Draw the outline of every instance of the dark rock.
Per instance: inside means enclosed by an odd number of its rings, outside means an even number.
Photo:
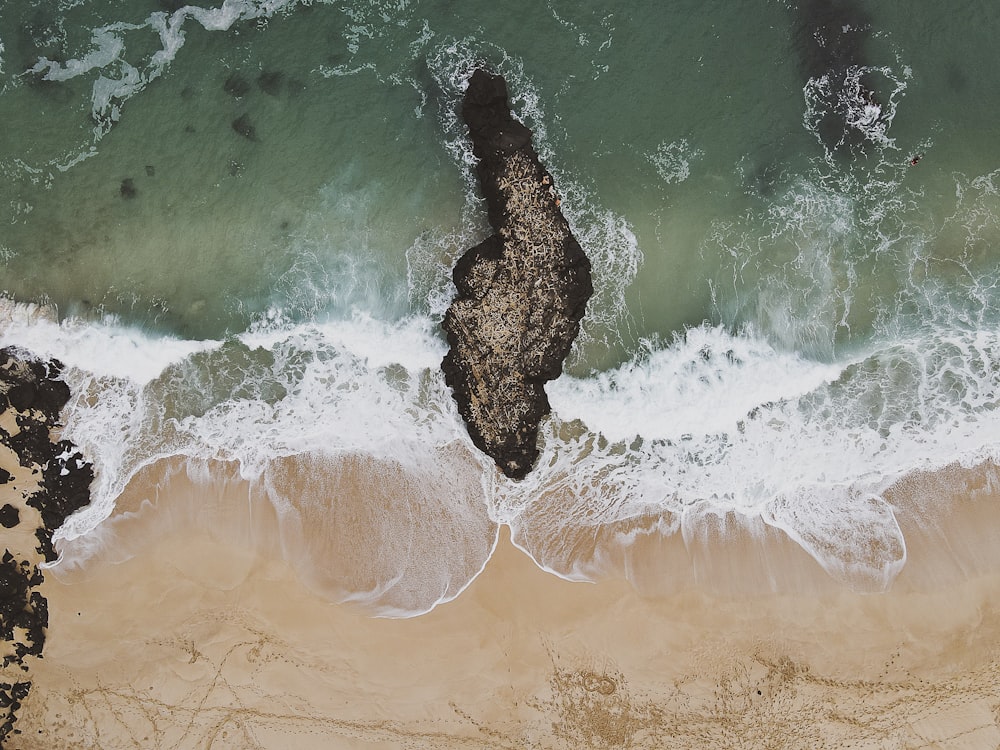
[[[7,550],[0,560],[0,639],[7,643],[13,643],[13,652],[5,655],[0,664],[4,669],[12,664],[23,667],[24,656],[37,656],[42,653],[48,621],[47,603],[43,597],[32,589],[41,583],[41,576],[36,567],[25,561],[16,558]],[[25,631],[25,635],[16,635],[15,628]]]
[[[237,98],[241,98],[247,94],[252,88],[250,83],[243,75],[238,72],[233,72],[224,82],[223,87],[225,92]]]
[[[12,476],[9,472],[1,468],[0,469],[0,485],[8,483],[11,480]]]
[[[120,194],[123,199],[131,200],[135,198],[138,192],[136,187],[132,178],[126,178],[121,182],[120,189]]]
[[[22,465],[35,464],[43,467],[39,490],[28,497],[26,503],[40,512],[43,525],[38,531],[39,547],[48,562],[56,558],[51,545],[51,534],[61,526],[69,515],[88,504],[90,500],[89,489],[94,477],[92,465],[86,461],[73,444],[67,441],[52,442],[49,431],[58,425],[60,412],[70,398],[69,388],[59,377],[63,366],[57,361],[43,362],[16,348],[0,349],[0,381],[6,385],[8,403],[0,403],[4,408],[10,406],[22,412],[15,417],[20,431],[15,435],[5,437],[4,441],[17,455]],[[34,394],[30,412],[24,412],[10,396],[23,390],[28,385]]]
[[[35,400],[36,394],[36,388],[34,384],[29,382],[15,383],[8,391],[7,397],[10,404],[13,408],[19,411],[26,411],[31,408]]]
[[[251,141],[257,141],[256,132],[248,114],[244,113],[232,122],[232,127],[235,132]]]
[[[93,469],[69,441],[52,442],[51,430],[59,426],[59,414],[71,396],[69,388],[60,376],[64,366],[56,360],[42,361],[15,347],[0,348],[0,409],[16,409],[17,435],[0,430],[0,438],[16,455],[21,466],[40,465],[42,474],[38,490],[25,496],[26,503],[39,511],[43,522],[35,531],[39,550],[49,562],[57,559],[52,544],[52,533],[61,526],[68,515],[89,503]],[[25,672],[29,670],[28,656],[41,658],[48,624],[47,601],[37,588],[44,582],[39,568],[29,560],[16,557],[8,549],[0,559],[0,637],[3,669],[13,667]],[[30,681],[0,682],[0,748],[11,735],[17,734],[16,714],[29,691]],[[11,529],[21,521],[18,508],[6,503],[0,509],[0,525]],[[4,470],[0,477],[6,482],[12,477]]]
[[[257,85],[263,92],[271,96],[277,96],[280,92],[284,78],[284,74],[279,71],[264,71],[257,77]]]
[[[494,235],[467,251],[456,264],[453,275],[458,294],[442,321],[451,347],[441,366],[475,445],[491,457],[508,477],[522,479],[531,469],[538,456],[537,433],[540,422],[550,409],[543,383],[559,375],[593,290],[589,263],[562,214],[552,180],[531,145],[531,131],[511,116],[505,79],[477,69],[471,79],[461,108],[478,161],[477,171]]]
[[[9,503],[0,507],[0,525],[8,529],[13,528],[18,525],[20,518],[18,509]]]
[[[5,741],[12,735],[18,734],[18,730],[14,728],[17,719],[16,714],[20,707],[21,703],[28,695],[31,683],[27,681],[20,681],[12,683],[0,682],[0,748],[5,746]]]
[[[18,387],[24,385],[29,386],[33,393],[31,408],[40,411],[44,421],[55,422],[59,413],[70,397],[68,386],[59,377],[63,367],[57,360],[42,362],[32,357],[28,353],[14,347],[0,348],[0,381],[6,384],[7,397],[0,395],[0,407],[5,408],[9,405],[17,406],[11,403],[10,394],[18,391]]]

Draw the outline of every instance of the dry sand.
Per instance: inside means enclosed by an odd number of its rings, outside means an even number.
[[[49,572],[43,585],[51,616],[43,660],[31,660],[31,688],[9,748],[140,748],[144,750],[208,748],[1000,748],[1000,574],[968,568],[942,582],[926,577],[929,550],[911,549],[911,563],[888,595],[859,595],[821,582],[811,594],[709,593],[713,586],[690,586],[658,598],[641,598],[628,582],[570,583],[542,571],[510,542],[506,530],[485,570],[462,595],[426,615],[408,620],[373,619],[344,605],[324,603],[303,586],[285,563],[221,541],[202,524],[163,524],[166,534],[148,533],[134,557],[117,565],[97,559],[85,571],[60,578]],[[967,491],[978,499],[968,525],[949,529],[951,543],[977,550],[995,541],[996,497],[987,469],[967,473]],[[812,561],[792,543],[737,538],[723,557],[727,567],[766,558],[769,566],[809,566]],[[672,551],[689,566],[712,550]],[[134,523],[157,524],[155,513]],[[925,476],[918,484],[925,490],[934,483]]]

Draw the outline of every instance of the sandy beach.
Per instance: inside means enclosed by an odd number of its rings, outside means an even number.
[[[969,569],[942,582],[928,577],[931,549],[910,548],[910,561],[889,594],[858,596],[823,578],[825,574],[794,544],[773,539],[733,538],[724,550],[676,548],[673,559],[686,560],[688,581],[670,595],[643,598],[627,580],[574,584],[544,572],[510,543],[506,528],[485,570],[459,598],[413,619],[372,618],[346,605],[331,605],[309,592],[286,563],[225,541],[225,531],[168,517],[165,501],[131,523],[151,525],[134,557],[116,564],[95,556],[84,571],[47,576],[42,586],[51,614],[43,658],[30,660],[31,691],[21,710],[10,748],[521,748],[995,748],[1000,742],[1000,574]],[[948,531],[952,546],[974,550],[997,497],[989,493],[993,468],[968,472],[984,482],[970,493],[977,511]],[[803,567],[795,594],[764,593],[745,576],[782,565]],[[721,573],[714,580],[691,573],[701,555],[744,567],[743,592]],[[18,490],[8,483],[5,499]]]

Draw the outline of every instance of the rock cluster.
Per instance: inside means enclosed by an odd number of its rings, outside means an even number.
[[[28,657],[41,658],[48,621],[47,603],[41,591],[43,579],[38,563],[55,559],[51,536],[70,514],[90,502],[89,488],[94,476],[92,468],[70,442],[53,440],[51,431],[59,425],[59,413],[70,397],[69,387],[58,377],[63,367],[57,361],[43,362],[18,349],[0,349],[0,444],[5,468],[0,469],[5,501],[0,508],[0,524],[8,530],[0,557],[0,747],[18,732],[15,726],[17,713],[30,688]],[[18,545],[16,540],[32,540],[36,542]],[[27,523],[27,533],[17,533]]]
[[[441,366],[475,445],[493,459],[508,478],[521,479],[530,471],[538,456],[537,433],[540,421],[550,410],[543,384],[559,376],[593,290],[590,274],[590,264],[563,215],[551,175],[543,168],[531,144],[531,131],[511,116],[505,79],[478,69],[472,76],[461,107],[478,161],[477,171],[494,234],[465,253],[455,265],[453,277],[458,293],[442,321],[451,347]]]

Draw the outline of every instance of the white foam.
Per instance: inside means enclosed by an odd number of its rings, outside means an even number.
[[[67,413],[63,434],[94,460],[97,476],[92,507],[72,517],[56,536],[71,538],[87,533],[111,513],[115,498],[138,470],[160,458],[178,455],[239,462],[248,478],[258,475],[272,458],[316,450],[361,452],[416,467],[426,460],[426,448],[459,441],[470,445],[438,367],[445,348],[426,317],[385,324],[361,315],[336,323],[256,328],[234,340],[194,342],[151,336],[110,323],[54,322],[21,305],[0,330],[0,345],[19,344],[45,357],[57,357],[67,365],[65,376],[77,397]]]
[[[667,184],[676,184],[684,181],[690,176],[692,163],[703,157],[705,152],[692,146],[686,139],[681,139],[668,143],[661,143],[654,152],[647,155],[647,160],[651,163],[662,180]]]
[[[899,75],[889,66],[880,67],[855,65],[840,73],[825,75],[809,79],[803,89],[806,107],[803,117],[803,126],[812,133],[828,152],[846,144],[850,133],[846,129],[836,144],[825,143],[821,134],[819,124],[824,118],[832,116],[842,120],[845,126],[855,132],[871,144],[881,149],[896,149],[895,141],[888,134],[894,120],[900,99],[905,93],[907,82],[913,72],[905,65]],[[864,80],[874,78],[883,80],[893,87],[885,101],[878,101],[865,85]]]
[[[889,484],[911,471],[939,468],[956,461],[971,465],[1000,455],[1000,445],[987,436],[1000,434],[1000,335],[992,331],[925,330],[910,340],[877,343],[854,359],[823,364],[781,354],[748,335],[732,337],[719,329],[699,329],[595,381],[561,378],[552,389],[556,417],[544,430],[545,449],[535,473],[518,486],[501,486],[496,496],[495,517],[510,522],[540,564],[556,571],[586,570],[574,551],[551,541],[641,516],[676,515],[683,533],[695,533],[703,515],[731,512],[759,519],[786,532],[838,580],[858,590],[885,590],[905,562],[905,546],[893,510],[880,495]],[[573,428],[570,419],[582,419],[584,424]]]
[[[183,47],[185,35],[183,28],[186,20],[190,18],[209,31],[226,31],[237,22],[256,19],[265,19],[295,4],[298,0],[225,0],[220,7],[205,8],[193,4],[182,7],[169,15],[164,12],[153,12],[142,24],[114,23],[91,29],[91,49],[87,54],[61,63],[41,57],[31,70],[52,81],[65,81],[98,71],[91,94],[92,117],[95,121],[94,142],[99,141],[121,117],[121,108],[125,102],[161,75]],[[155,32],[162,46],[145,60],[131,63],[127,58],[126,32]]]
[[[800,487],[794,495],[783,495],[770,502],[761,516],[766,522],[784,531],[814,557],[833,578],[859,591],[880,592],[888,590],[906,562],[906,544],[892,509],[879,495],[858,493],[847,488],[822,485],[814,487]]]
[[[142,28],[129,24],[113,24],[92,30],[91,37],[92,50],[81,58],[74,58],[61,63],[42,58],[31,68],[32,72],[43,74],[43,79],[51,81],[63,81],[71,79],[95,69],[100,69],[110,65],[120,59],[125,49],[124,39],[119,32],[129,29]]]
[[[160,373],[166,366],[195,352],[214,346],[216,342],[196,342],[167,337],[152,337],[134,328],[122,326],[113,318],[97,323],[74,319],[59,322],[55,308],[45,308],[29,303],[15,303],[0,297],[0,345],[20,345],[45,358],[56,358],[68,366],[90,373],[96,377],[128,378],[138,384],[146,383]]]
[[[647,354],[616,369],[585,379],[563,376],[548,387],[550,403],[563,420],[579,419],[612,441],[636,438],[677,440],[692,433],[733,431],[752,409],[764,404],[799,397],[836,378],[842,372],[840,366],[813,362],[796,355],[777,352],[770,344],[752,333],[733,337],[722,328],[705,326],[691,329],[664,348],[646,341]]]
[[[705,515],[733,512],[781,528],[838,580],[860,590],[884,590],[905,562],[905,547],[892,509],[880,496],[886,485],[908,472],[960,461],[970,464],[1000,454],[1000,446],[983,437],[1000,434],[1000,333],[931,327],[908,339],[872,343],[866,351],[838,362],[817,362],[779,351],[751,331],[736,335],[706,325],[666,345],[649,345],[641,359],[589,380],[564,377],[550,386],[554,417],[543,425],[543,454],[535,471],[519,484],[502,479],[486,458],[478,457],[485,513],[495,522],[509,523],[540,564],[563,575],[582,577],[595,566],[556,542],[578,529],[596,529],[635,517],[677,516],[657,533],[696,534]],[[438,366],[445,347],[426,316],[388,325],[363,316],[340,322],[264,326],[224,342],[189,342],[153,337],[112,323],[57,322],[38,308],[13,305],[0,329],[0,345],[17,344],[63,360],[75,397],[66,413],[64,435],[94,460],[97,471],[91,507],[73,516],[55,536],[69,541],[87,534],[112,513],[115,501],[135,473],[163,458],[233,462],[247,481],[258,482],[276,460],[320,452],[331,456],[362,455],[419,475],[437,464],[436,451],[455,443],[474,453]],[[380,588],[357,596],[384,597]]]

